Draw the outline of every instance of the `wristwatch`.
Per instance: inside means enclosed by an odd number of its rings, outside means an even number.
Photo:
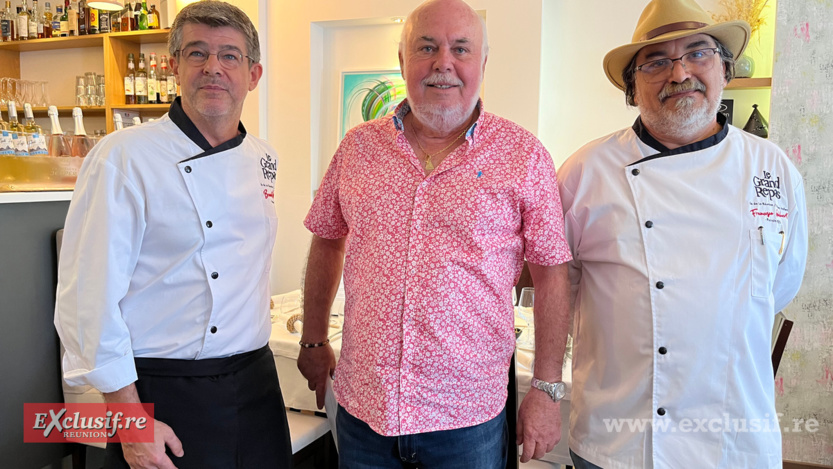
[[[566,395],[566,385],[562,382],[556,382],[552,383],[543,381],[536,378],[533,378],[531,382],[531,386],[548,394],[553,401],[557,402],[563,399]]]

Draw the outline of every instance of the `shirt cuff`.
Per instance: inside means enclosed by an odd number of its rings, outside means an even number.
[[[68,385],[75,386],[91,385],[103,393],[115,392],[134,382],[138,379],[133,355],[130,353],[119,358],[104,365],[91,370],[76,369],[64,372],[64,378]]]

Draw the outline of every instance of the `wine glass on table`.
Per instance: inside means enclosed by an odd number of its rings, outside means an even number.
[[[525,329],[518,341],[518,347],[525,349],[534,349],[534,317],[533,313],[534,299],[534,288],[530,287],[524,287],[521,291],[517,309],[518,315],[527,324]]]

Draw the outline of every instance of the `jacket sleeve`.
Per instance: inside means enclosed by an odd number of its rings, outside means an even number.
[[[808,246],[808,234],[806,204],[803,180],[796,169],[791,168],[791,176],[797,181],[790,201],[788,230],[784,248],[784,253],[779,263],[773,286],[773,292],[774,304],[776,313],[785,308],[794,298],[798,292],[804,276]]]
[[[145,225],[144,203],[139,190],[126,178],[121,170],[101,156],[105,149],[97,148],[90,154],[82,167],[67,217],[59,263],[54,324],[66,351],[63,357],[64,378],[69,385],[90,385],[103,392],[113,392],[137,380],[129,331],[122,316],[119,304],[127,293],[132,273],[136,265]]]

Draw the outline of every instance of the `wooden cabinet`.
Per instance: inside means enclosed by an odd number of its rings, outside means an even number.
[[[730,90],[752,89],[771,88],[772,79],[768,77],[764,77],[762,78],[736,78],[731,81],[725,89]]]
[[[105,116],[107,132],[113,132],[113,115],[115,110],[126,110],[138,112],[143,118],[160,116],[168,110],[170,104],[134,105],[126,105],[123,90],[124,76],[127,66],[127,55],[132,52],[137,60],[143,44],[157,44],[164,47],[168,37],[168,30],[146,30],[72,37],[35,39],[26,41],[6,42],[0,43],[0,76],[16,78],[21,78],[21,54],[38,51],[79,49],[80,48],[97,48],[101,50],[106,89],[106,101],[103,107],[83,107],[85,116]],[[72,76],[61,76],[60,63],[55,69],[41,78],[51,82],[57,80],[73,80]],[[73,103],[54,102],[62,116],[70,116]],[[46,116],[46,108],[34,107],[35,115]]]

